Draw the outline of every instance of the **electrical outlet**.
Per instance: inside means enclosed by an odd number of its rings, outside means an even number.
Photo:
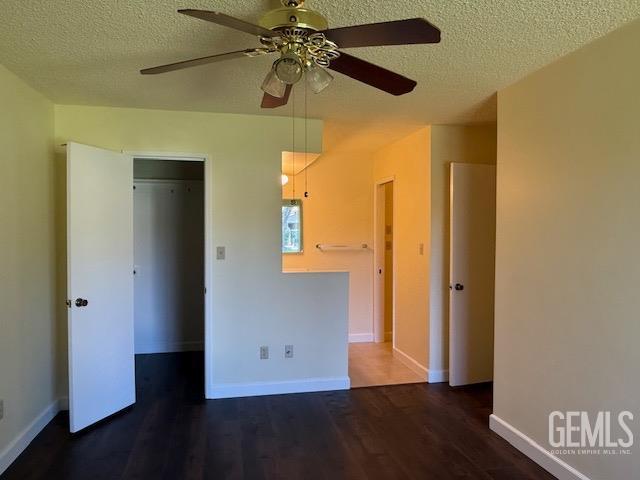
[[[4,415],[4,400],[0,399],[0,419],[1,421]]]
[[[294,356],[294,349],[293,345],[285,345],[285,358],[293,358]]]
[[[225,260],[226,256],[226,248],[223,246],[220,246],[216,247],[216,259],[219,260]]]
[[[267,346],[261,346],[260,349],[260,358],[261,360],[265,360],[269,358],[269,347]]]

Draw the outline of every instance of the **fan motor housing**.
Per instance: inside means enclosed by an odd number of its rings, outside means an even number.
[[[259,22],[259,25],[267,29],[272,30],[295,27],[318,31],[327,30],[328,24],[326,18],[316,11],[300,7],[286,7],[273,10],[264,15]]]

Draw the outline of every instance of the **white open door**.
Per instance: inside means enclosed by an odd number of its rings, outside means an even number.
[[[496,197],[496,166],[452,163],[450,181],[450,296],[449,377],[451,386],[456,386],[489,381],[493,379],[495,237]]]
[[[73,143],[67,144],[67,189],[68,329],[70,431],[76,432],[134,403],[135,397],[134,333],[133,314],[133,162],[129,155]]]

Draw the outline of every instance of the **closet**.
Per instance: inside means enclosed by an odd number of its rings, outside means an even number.
[[[144,354],[202,350],[204,333],[204,162],[143,159],[134,159],[134,302],[135,354]]]

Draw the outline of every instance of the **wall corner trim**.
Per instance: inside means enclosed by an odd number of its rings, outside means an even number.
[[[520,431],[510,424],[494,414],[490,415],[490,429],[500,436],[521,452],[560,480],[591,480],[591,479],[548,451],[532,439]]]
[[[428,369],[427,379],[428,383],[444,383],[448,382],[449,378],[449,370],[440,370]]]
[[[351,384],[349,376],[344,377],[326,378],[313,378],[296,380],[269,382],[262,382],[227,384],[220,384],[212,386],[207,391],[207,399],[237,398],[259,396],[306,393],[329,391],[348,390]]]
[[[8,468],[29,445],[33,440],[62,409],[67,404],[66,399],[57,399],[49,405],[39,414],[35,417],[33,421],[22,430],[0,453],[0,476]]]
[[[372,333],[357,333],[355,334],[349,334],[349,340],[348,338],[349,343],[370,343],[374,342],[374,334]]]
[[[393,355],[397,357],[402,363],[416,373],[421,376],[427,381],[428,377],[428,372],[427,368],[420,364],[406,353],[394,346],[393,349]]]

